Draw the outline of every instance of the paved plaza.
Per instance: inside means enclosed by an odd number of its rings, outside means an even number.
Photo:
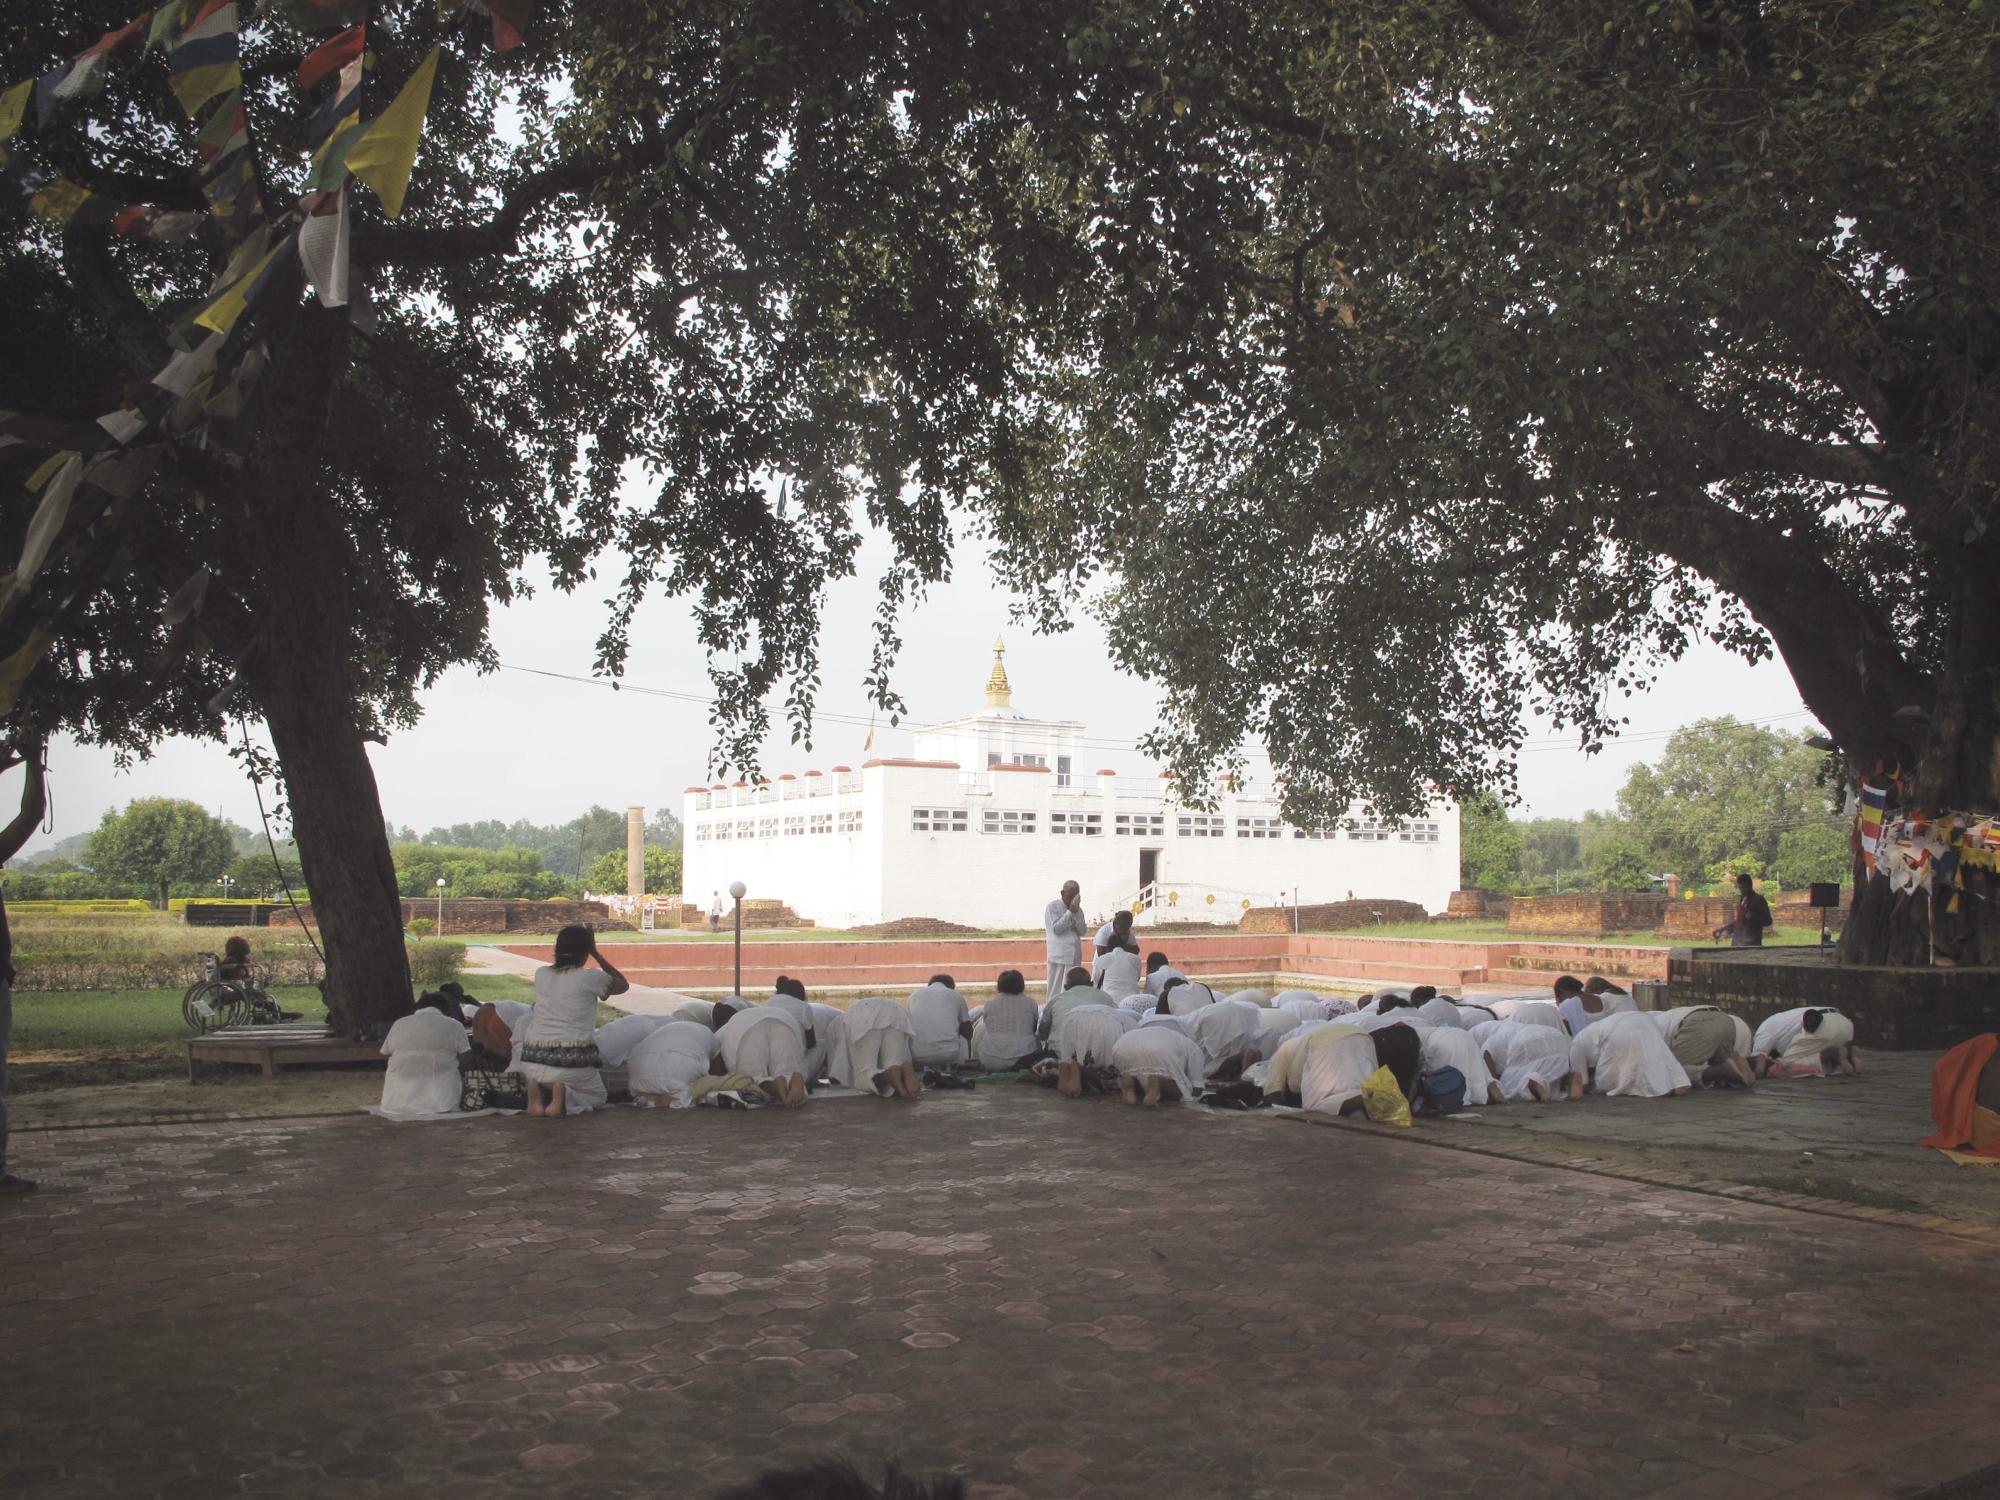
[[[552,1124],[497,1117],[398,1127],[362,1117],[33,1133],[16,1139],[18,1162],[45,1190],[0,1208],[0,1495],[701,1496],[774,1463],[835,1453],[962,1473],[980,1498],[1100,1496],[1905,1496],[2000,1461],[2000,1253],[1978,1242],[1278,1119],[1066,1103],[1030,1086],[995,1086],[903,1105],[856,1098],[752,1115],[619,1111]]]

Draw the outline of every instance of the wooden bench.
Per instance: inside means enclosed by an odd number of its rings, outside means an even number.
[[[298,1023],[281,1025],[228,1027],[186,1042],[189,1082],[195,1082],[201,1063],[218,1063],[260,1066],[266,1079],[274,1078],[277,1068],[324,1063],[369,1061],[384,1062],[380,1042],[358,1042],[334,1035],[328,1026]]]

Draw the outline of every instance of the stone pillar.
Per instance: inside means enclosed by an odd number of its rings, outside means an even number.
[[[635,901],[644,896],[644,814],[642,806],[632,805],[627,808],[627,895]]]

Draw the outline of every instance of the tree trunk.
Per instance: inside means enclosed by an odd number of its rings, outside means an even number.
[[[163,876],[158,880],[159,892],[159,909],[163,912],[170,910],[171,897],[170,892],[170,880]]]
[[[345,321],[308,304],[291,309],[268,330],[275,352],[259,390],[260,413],[245,454],[240,511],[255,546],[257,573],[251,582],[262,632],[243,669],[276,750],[300,861],[327,962],[325,996],[335,1027],[346,1034],[409,1013],[412,992],[395,874],[373,771],[367,757],[357,685],[348,667],[355,622],[345,576],[356,560],[336,499],[313,481],[330,394],[345,364]]]

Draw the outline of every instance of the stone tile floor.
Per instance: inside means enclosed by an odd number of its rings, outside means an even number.
[[[2000,1460],[2000,1252],[1967,1242],[1328,1128],[1063,1101],[1029,1087],[996,1087],[904,1105],[861,1099],[748,1115],[619,1111],[550,1125],[512,1117],[398,1126],[361,1118],[39,1133],[16,1139],[18,1162],[45,1190],[0,1206],[0,1496],[700,1496],[771,1463],[836,1452],[964,1473],[980,1500],[1095,1496],[1901,1496]]]

